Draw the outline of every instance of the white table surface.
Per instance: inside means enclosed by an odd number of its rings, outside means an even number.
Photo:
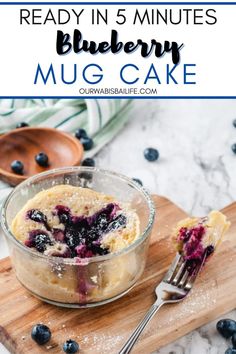
[[[190,214],[199,215],[205,215],[209,210],[222,208],[236,199],[236,156],[231,151],[231,146],[236,140],[236,130],[232,125],[232,121],[236,116],[236,100],[137,100],[134,105],[133,118],[119,135],[107,146],[100,151],[96,158],[97,166],[109,169],[142,179],[145,185],[150,191],[169,198]],[[159,354],[222,354],[229,345],[215,332],[215,321],[199,329],[158,351]],[[160,158],[157,162],[149,163],[143,158],[143,150],[150,146],[157,147],[160,153]],[[0,259],[8,254],[7,247],[0,236]],[[224,316],[236,319],[236,311]],[[0,345],[0,354],[9,353]]]

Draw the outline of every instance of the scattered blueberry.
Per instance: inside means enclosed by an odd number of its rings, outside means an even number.
[[[86,137],[87,137],[87,133],[84,129],[80,128],[81,129],[77,129],[77,131],[75,133],[75,137],[80,140],[83,136],[83,138]]]
[[[230,338],[235,332],[236,334],[236,322],[234,320],[228,319],[223,319],[219,321],[218,320],[216,327],[219,333],[225,338]]]
[[[143,184],[141,180],[137,178],[133,178],[133,182],[134,181],[138,184],[142,186],[143,186]]]
[[[94,144],[93,140],[92,139],[92,138],[85,136],[87,137],[81,137],[80,142],[81,142],[83,146],[85,151],[92,149],[92,148]]]
[[[45,325],[41,324],[36,324],[32,329],[31,336],[32,338],[37,344],[42,345],[46,343],[50,340],[51,336],[51,332],[49,328]]]
[[[63,348],[64,352],[70,354],[77,353],[79,350],[79,344],[75,341],[70,339],[68,340],[63,344]]]
[[[234,349],[236,350],[236,333],[234,333],[232,337],[232,344]]]
[[[236,129],[236,119],[234,119],[233,121],[233,125]]]
[[[49,161],[48,157],[45,153],[41,152],[35,156],[35,160],[37,163],[39,165],[43,167],[47,167],[48,165],[48,161]]]
[[[144,151],[144,156],[146,159],[147,160],[151,162],[156,161],[159,157],[159,153],[157,149],[153,148],[146,148]]]
[[[236,143],[234,143],[231,147],[232,150],[235,155],[236,153]]]
[[[18,123],[16,126],[17,130],[19,128],[28,127],[29,125],[29,124],[25,122],[20,122],[22,123]]]
[[[236,349],[228,348],[225,352],[225,354],[236,354]]]
[[[83,166],[94,167],[95,167],[95,162],[93,158],[87,158],[83,160],[81,165]]]
[[[18,174],[23,175],[24,166],[22,162],[18,160],[16,160],[11,163],[11,168],[14,173]]]

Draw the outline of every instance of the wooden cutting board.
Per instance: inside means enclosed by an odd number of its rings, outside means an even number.
[[[65,340],[71,338],[76,340],[80,343],[81,349],[80,354],[117,354],[125,341],[155,299],[154,290],[156,284],[160,281],[171,262],[175,253],[172,247],[169,235],[171,229],[175,223],[186,215],[182,210],[165,198],[154,196],[157,209],[157,215],[152,234],[148,259],[144,275],[130,293],[117,301],[100,307],[89,309],[67,309],[59,308],[43,303],[32,296],[18,283],[12,270],[9,257],[0,261],[0,340],[10,352],[20,354],[63,353],[61,346]],[[236,284],[236,202],[223,210],[230,220],[232,225],[224,241],[214,256],[205,267],[189,297],[180,304],[164,306],[154,318],[134,348],[133,353],[146,354],[151,353],[162,346],[173,341],[200,326],[235,308],[236,304],[235,288]],[[52,340],[46,345],[42,347],[37,346],[30,338],[31,327],[40,321],[52,328]]]

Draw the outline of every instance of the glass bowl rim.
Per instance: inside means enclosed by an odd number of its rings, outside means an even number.
[[[5,236],[19,248],[32,256],[49,262],[50,261],[60,262],[66,265],[73,265],[93,263],[99,261],[104,261],[129,253],[139,245],[144,242],[152,228],[155,216],[155,208],[154,203],[148,191],[142,186],[130,178],[122,174],[112,171],[95,167],[73,166],[75,167],[67,167],[52,169],[48,171],[37,174],[27,179],[14,188],[4,201],[1,207],[1,225]],[[12,197],[17,191],[26,186],[29,185],[40,178],[49,176],[55,174],[69,173],[70,172],[99,172],[108,176],[117,178],[130,185],[143,195],[144,198],[148,205],[149,211],[149,215],[148,222],[144,230],[137,240],[127,247],[124,248],[117,252],[93,257],[85,258],[76,257],[72,258],[67,258],[48,256],[34,251],[30,248],[28,248],[15,238],[13,234],[11,233],[10,228],[6,219],[6,211]]]

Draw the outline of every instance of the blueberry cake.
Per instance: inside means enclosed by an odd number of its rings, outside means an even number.
[[[16,260],[17,264],[18,278],[31,290],[33,282],[38,288],[34,292],[46,298],[49,291],[53,293],[54,300],[61,302],[81,302],[92,301],[92,299],[101,300],[118,292],[120,287],[124,286],[125,282],[130,280],[137,271],[138,265],[134,255],[124,255],[116,260],[112,260],[103,265],[95,262],[90,262],[90,258],[116,253],[132,244],[140,236],[139,217],[130,205],[121,203],[110,196],[85,188],[76,187],[68,185],[58,185],[47,190],[41,191],[28,201],[15,217],[11,226],[11,230],[16,239],[37,254],[42,254],[48,257],[48,262],[45,262],[45,258],[33,257],[25,263],[21,256]]]
[[[181,253],[186,261],[191,265],[204,261],[213,253],[221,241],[225,233],[228,229],[230,225],[230,222],[228,222],[225,215],[218,211],[211,211],[207,217],[201,218],[187,218],[179,222],[176,227],[173,231],[173,239],[177,249],[177,251]]]

